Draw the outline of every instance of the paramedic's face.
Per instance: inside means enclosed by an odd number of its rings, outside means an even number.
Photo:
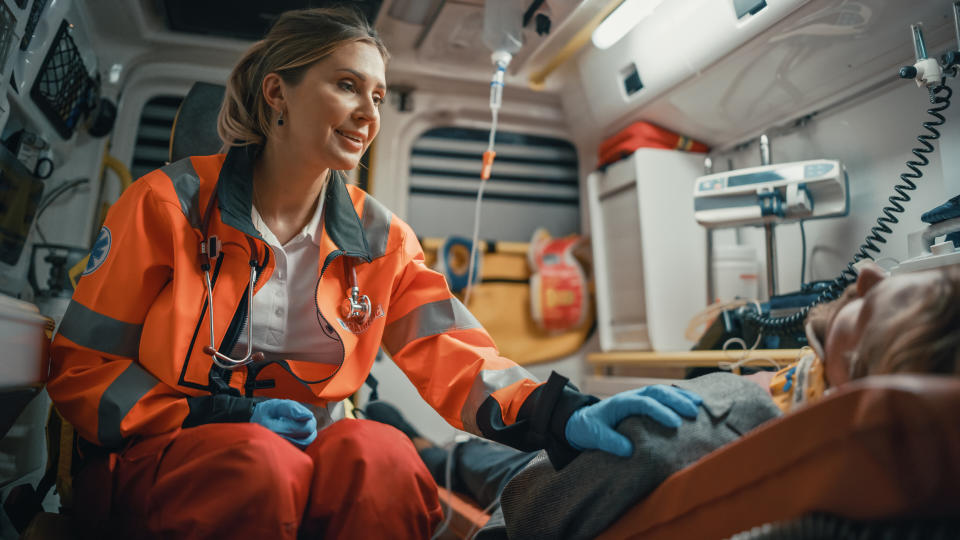
[[[331,54],[310,67],[299,84],[285,89],[286,109],[284,116],[283,142],[290,145],[304,165],[339,170],[354,169],[378,132],[380,125],[380,106],[385,94],[385,63],[378,49],[373,45],[363,42],[350,42],[339,47]]]
[[[869,263],[860,270],[856,284],[851,286],[836,303],[827,327],[824,343],[824,359],[827,382],[832,386],[849,381],[855,351],[859,348],[861,341],[874,333],[904,331],[900,328],[891,328],[887,323],[905,306],[918,298],[922,298],[925,290],[935,286],[939,278],[938,272],[930,271],[901,274],[887,279],[882,268]],[[855,360],[868,362],[872,359],[860,358]]]

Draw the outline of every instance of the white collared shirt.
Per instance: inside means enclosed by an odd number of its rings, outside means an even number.
[[[274,272],[253,298],[253,350],[263,352],[266,360],[290,359],[338,365],[342,358],[342,349],[319,321],[316,311],[315,294],[318,276],[319,246],[323,229],[322,216],[326,185],[323,186],[314,216],[299,233],[283,245],[265,223],[256,208],[252,206],[252,223],[272,250],[275,264]],[[233,351],[234,357],[242,357],[246,353],[247,339],[245,327]]]

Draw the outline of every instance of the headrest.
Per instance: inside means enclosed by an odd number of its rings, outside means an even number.
[[[169,150],[169,161],[172,163],[190,156],[218,154],[223,144],[217,133],[217,118],[225,93],[225,86],[203,82],[196,82],[181,103],[174,121],[171,132]]]

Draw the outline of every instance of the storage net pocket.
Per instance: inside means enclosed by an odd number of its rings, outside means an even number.
[[[31,90],[32,99],[63,138],[68,139],[87,110],[93,97],[94,87],[77,47],[69,33],[70,25],[65,19],[59,29],[55,39],[49,50]]]

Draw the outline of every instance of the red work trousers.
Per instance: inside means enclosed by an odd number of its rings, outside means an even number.
[[[436,485],[409,439],[393,427],[371,421],[346,419],[325,428],[304,451],[258,424],[210,424],[145,439],[126,449],[114,458],[110,523],[111,533],[130,538],[333,538],[428,538],[442,516]],[[83,502],[78,500],[78,510],[82,511]]]

